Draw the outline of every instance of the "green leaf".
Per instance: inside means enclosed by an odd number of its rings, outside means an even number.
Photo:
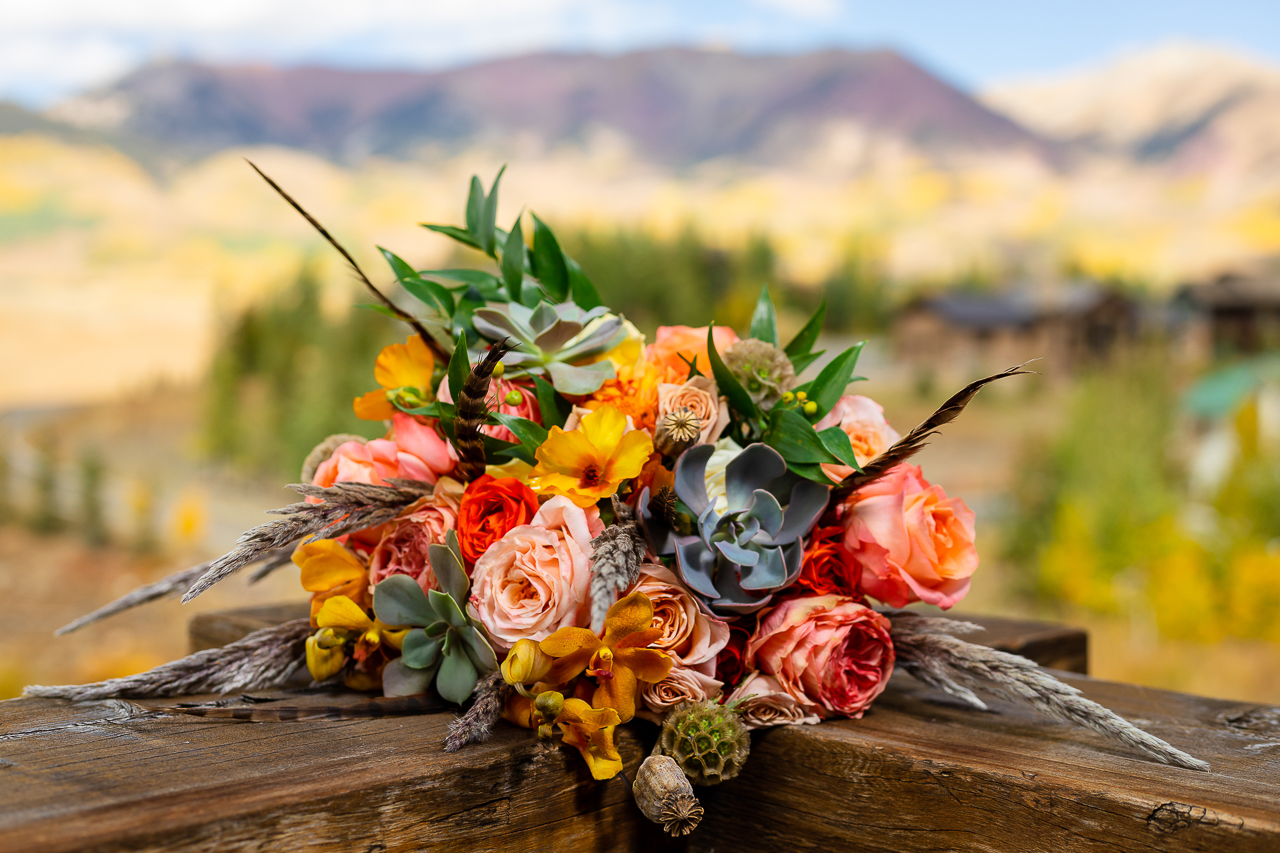
[[[525,447],[535,450],[547,440],[548,430],[532,420],[495,411],[491,411],[488,416],[511,431]]]
[[[785,354],[792,359],[794,364],[795,357],[809,354],[817,340],[822,328],[825,317],[826,306],[824,298],[816,311],[791,341],[784,349]],[[797,374],[801,368],[796,368]]]
[[[521,299],[521,287],[524,275],[525,263],[525,247],[523,239],[521,220],[518,218],[510,232],[504,247],[503,255],[501,264],[502,274],[510,299],[518,303]]]
[[[815,402],[818,408],[815,418],[823,417],[837,403],[849,384],[859,356],[866,342],[862,340],[828,363],[814,380],[803,387],[811,401]]]
[[[456,419],[456,407],[451,403],[445,403],[437,400],[426,406],[417,408],[404,408],[400,409],[407,414],[424,416],[451,421]]]
[[[498,199],[498,186],[506,167],[505,164],[499,171],[494,180],[489,193],[485,198],[477,232],[477,238],[481,248],[486,254],[496,258],[495,241],[496,236],[495,227]]]
[[[749,331],[750,337],[766,342],[777,347],[776,311],[769,295],[767,285],[762,285],[760,295],[752,317]]]
[[[466,653],[459,648],[452,654],[446,655],[441,665],[436,682],[436,688],[441,697],[450,702],[461,705],[469,699],[478,681],[478,674]]]
[[[469,286],[459,301],[451,319],[451,330],[455,339],[465,339],[468,343],[473,344],[479,341],[480,337],[474,326],[472,319],[475,310],[484,307],[486,303],[486,297],[477,290],[475,286]]]
[[[795,356],[790,358],[794,370],[797,375],[801,374],[805,368],[825,354],[826,350],[819,351]]]
[[[727,397],[730,405],[740,416],[750,419],[758,419],[760,415],[759,409],[738,380],[726,366],[717,351],[713,336],[714,325],[708,327],[707,339],[708,347],[708,357],[719,392]]]
[[[826,486],[832,486],[836,485],[823,471],[818,463],[789,463],[788,470],[792,473]]]
[[[541,416],[542,426],[548,430],[553,426],[563,427],[571,411],[571,404],[556,392],[553,386],[540,376],[533,376]]]
[[[448,594],[439,590],[429,590],[427,594],[431,605],[452,628],[460,628],[469,624],[466,616],[462,611],[458,603]]]
[[[825,448],[841,462],[857,471],[862,470],[853,451],[849,435],[838,427],[831,427],[817,432],[817,434]]]
[[[465,268],[452,268],[450,269],[426,270],[418,271],[419,277],[435,277],[466,284],[474,285],[481,288],[491,286],[496,287],[499,282],[499,278],[491,273],[480,270]]]
[[[433,573],[439,583],[442,590],[455,602],[464,602],[468,600],[469,583],[464,566],[457,552],[446,545],[434,544],[428,547],[428,559]],[[444,612],[437,608],[441,616],[447,618]]]
[[[764,442],[779,452],[788,463],[830,464],[839,461],[827,448],[812,425],[800,414],[793,409],[775,408],[771,413],[769,419],[769,428],[764,435]]]
[[[404,637],[401,660],[409,667],[413,669],[425,669],[433,666],[439,661],[440,640],[428,637],[425,631],[415,630],[410,632]]]
[[[526,463],[532,466],[537,464],[537,460],[532,451],[522,444],[508,444],[506,448],[497,451],[496,456],[504,460],[513,459],[517,459]]]
[[[478,175],[472,175],[465,214],[465,222],[467,230],[472,234],[479,234],[481,226],[481,219],[485,198],[483,187]]]
[[[387,261],[401,286],[417,299],[429,305],[435,305],[445,317],[451,316],[455,308],[453,295],[444,287],[434,282],[423,280],[418,272],[397,255],[380,246],[379,250]]]
[[[573,302],[586,311],[598,307],[603,304],[600,296],[595,286],[586,275],[576,261],[564,254],[565,265],[568,271],[571,297]]]
[[[549,296],[556,302],[564,302],[569,293],[569,275],[564,256],[553,233],[537,216],[533,215],[534,224],[533,257],[535,275],[544,286]]]
[[[477,241],[467,230],[458,228],[454,226],[421,223],[423,227],[434,232],[442,234],[451,238],[456,241],[477,249],[481,249],[481,245]]]
[[[399,320],[400,316],[393,310],[381,304],[369,303],[360,303],[355,307],[369,309],[394,319]]]
[[[478,670],[483,673],[491,672],[499,667],[496,655],[490,644],[475,626],[470,626],[459,630],[466,653]]]
[[[449,363],[447,373],[449,381],[449,389],[455,400],[460,399],[466,380],[470,374],[471,368],[467,346],[467,340],[465,336],[461,336],[457,339],[454,352]]]
[[[393,575],[374,586],[373,605],[375,614],[379,620],[388,625],[399,626],[408,625],[420,627],[428,625],[441,618],[433,607],[417,582],[405,575]]]

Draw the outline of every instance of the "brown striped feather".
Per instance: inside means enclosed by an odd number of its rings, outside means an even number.
[[[492,372],[503,356],[511,349],[504,340],[494,344],[480,361],[471,368],[460,394],[456,394],[455,447],[459,457],[458,468],[463,480],[472,481],[485,473],[486,459],[481,428],[485,425],[489,412],[489,383]]]

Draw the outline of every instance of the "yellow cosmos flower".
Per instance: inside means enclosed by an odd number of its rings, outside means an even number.
[[[304,589],[312,593],[311,608],[312,627],[317,627],[317,615],[326,600],[337,595],[344,595],[360,606],[368,606],[368,579],[366,567],[355,554],[333,538],[308,541],[295,549],[291,559],[301,569],[301,583]]]
[[[621,721],[618,712],[611,708],[595,709],[582,699],[571,698],[564,700],[563,709],[555,720],[562,732],[564,742],[579,749],[594,779],[602,781],[614,778],[623,768],[623,763],[614,743],[614,731]]]
[[[586,628],[563,627],[539,643],[540,650],[557,660],[544,679],[550,683],[563,684],[584,671],[596,679],[598,685],[590,703],[596,708],[614,708],[623,724],[634,717],[636,692],[640,681],[656,683],[668,675],[673,664],[671,657],[661,651],[647,647],[661,636],[662,628],[652,626],[654,611],[650,599],[641,592],[635,592],[618,601],[608,610],[602,639]]]
[[[375,362],[375,379],[382,388],[367,393],[355,399],[353,406],[356,415],[362,419],[371,420],[385,420],[391,418],[397,410],[389,401],[390,394],[401,388],[413,389],[424,405],[432,400],[432,380],[435,363],[433,354],[419,335],[409,336],[406,344],[392,344],[382,350]]]
[[[537,493],[566,496],[578,506],[585,508],[616,492],[621,482],[637,476],[653,451],[652,439],[640,430],[626,431],[626,417],[614,406],[606,405],[583,417],[577,429],[567,432],[558,427],[552,427],[547,439],[535,452],[537,463],[527,484]]]

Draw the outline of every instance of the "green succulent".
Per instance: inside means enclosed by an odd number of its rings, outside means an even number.
[[[711,785],[734,778],[742,770],[750,750],[750,735],[734,709],[709,701],[683,703],[670,711],[664,720],[656,750],[674,759],[694,785]]]
[[[424,593],[415,580],[405,575],[393,575],[375,586],[373,601],[375,616],[385,624],[413,627],[404,637],[401,657],[387,664],[383,672],[384,693],[388,696],[403,696],[424,693],[433,682],[440,697],[460,705],[470,697],[480,677],[498,668],[497,658],[482,629],[466,613],[460,603],[468,600],[469,582],[464,569],[456,534],[449,530],[445,545],[430,545],[428,555],[432,570],[443,589]]]
[[[606,360],[584,365],[574,364],[603,354],[621,344],[628,336],[623,320],[616,316],[606,316],[609,310],[602,306],[587,310],[571,303],[553,304],[541,301],[534,309],[514,302],[500,306],[475,309],[473,317],[474,327],[480,335],[492,341],[506,339],[514,351],[502,359],[511,377],[527,374],[546,376],[556,390],[563,394],[578,395],[592,393],[615,374],[613,365]]]

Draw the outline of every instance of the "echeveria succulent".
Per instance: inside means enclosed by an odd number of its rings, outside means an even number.
[[[423,693],[434,681],[440,697],[460,705],[469,698],[482,674],[495,670],[499,666],[495,653],[479,627],[473,622],[459,603],[468,601],[469,581],[464,569],[455,532],[449,531],[445,545],[432,545],[427,549],[432,570],[443,589],[425,593],[413,579],[405,575],[393,575],[375,586],[373,605],[377,619],[389,625],[414,627],[404,636],[401,657],[387,664],[383,672],[384,694],[390,697]]]
[[[611,362],[603,361],[578,366],[573,364],[605,353],[622,343],[628,335],[623,320],[616,316],[604,317],[608,310],[603,307],[586,310],[569,303],[554,305],[543,301],[534,309],[516,303],[478,309],[474,313],[473,324],[482,336],[495,341],[506,338],[514,350],[502,360],[513,376],[523,373],[547,376],[556,390],[564,394],[587,394],[595,391],[607,380],[616,376]],[[590,324],[599,317],[600,321],[583,334]]]
[[[647,496],[642,494],[640,502],[646,531],[659,553],[675,553],[678,572],[693,592],[705,600],[712,609],[727,615],[753,612],[769,603],[772,592],[788,586],[799,575],[803,553],[802,536],[807,533],[827,504],[828,488],[806,480],[795,481],[785,511],[775,495],[763,488],[786,474],[787,466],[779,452],[759,443],[750,445],[726,467],[726,505],[720,510],[706,493],[705,469],[715,447],[698,445],[681,455],[675,470],[675,494],[695,517],[693,535],[676,535],[664,520],[649,512]]]

